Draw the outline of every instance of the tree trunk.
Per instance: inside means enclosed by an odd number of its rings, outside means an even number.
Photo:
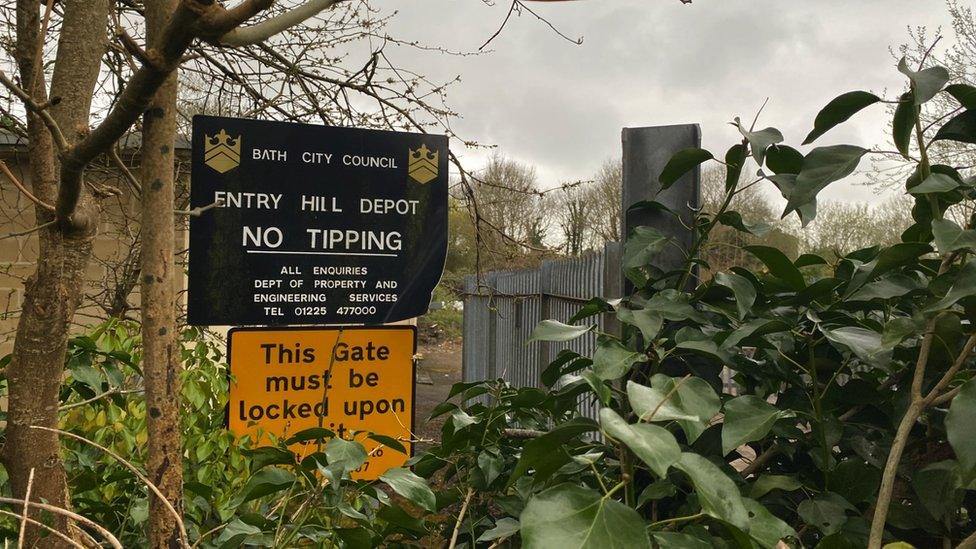
[[[143,119],[141,250],[141,295],[143,359],[148,416],[148,475],[176,510],[182,514],[182,447],[180,421],[180,352],[176,336],[175,291],[174,153],[178,75],[174,72],[158,90]],[[155,548],[180,547],[180,530],[174,516],[158,498],[151,495],[148,526],[149,545]],[[176,7],[176,0],[157,0],[146,5],[146,19],[149,48],[157,48],[166,24]]]
[[[52,228],[39,231],[39,256],[36,270],[27,281],[11,361],[7,368],[9,401],[5,444],[2,455],[15,497],[24,498],[30,473],[35,471],[29,499],[65,508],[71,506],[57,435],[30,426],[58,427],[59,394],[70,322],[81,300],[86,268],[91,255],[95,225],[89,222],[73,226],[69,232]],[[86,131],[92,94],[105,41],[108,0],[74,1],[63,3],[64,17],[58,51],[58,61],[52,81],[52,95],[63,100],[51,111],[71,143]],[[17,57],[22,83],[38,102],[46,98],[43,69],[37,66],[40,22],[40,3],[36,0],[19,0],[17,7]],[[57,162],[51,135],[36,115],[28,115],[29,169],[35,196],[47,203],[53,203],[57,192]],[[48,536],[41,542],[42,530],[28,527],[25,546],[61,547],[67,545]],[[68,522],[59,515],[50,519],[51,526],[68,535]],[[52,220],[51,213],[39,207],[35,210],[37,224]],[[90,204],[90,198],[82,203],[82,213]],[[79,219],[93,219],[82,214]]]

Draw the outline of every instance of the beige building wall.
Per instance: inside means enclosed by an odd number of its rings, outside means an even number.
[[[128,318],[138,319],[138,259],[139,209],[138,196],[116,168],[107,166],[95,166],[87,172],[86,183],[104,196],[98,201],[99,225],[93,248],[93,257],[86,272],[85,298],[74,319],[74,330],[78,332],[105,320],[111,312],[121,313]],[[10,353],[22,304],[25,280],[34,272],[38,253],[37,233],[21,234],[35,227],[34,204],[4,176],[0,175],[0,285],[0,357]],[[17,145],[1,145],[0,158],[27,187],[31,188],[25,147]],[[186,219],[181,217],[178,221],[177,248],[185,265],[187,241]],[[186,202],[187,173],[184,169],[180,175],[181,182],[178,203]],[[122,155],[130,164],[137,165],[137,156],[131,153]],[[177,283],[181,298],[185,287],[184,277],[179,277]],[[138,177],[137,166],[132,168]]]

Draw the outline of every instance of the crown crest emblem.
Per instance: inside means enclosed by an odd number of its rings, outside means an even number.
[[[224,173],[238,166],[240,162],[240,155],[242,136],[234,137],[230,135],[222,128],[215,136],[205,135],[205,164],[220,173]]]
[[[421,184],[425,184],[435,179],[438,175],[438,169],[439,151],[430,151],[424,143],[417,150],[409,149],[408,173],[411,178]]]

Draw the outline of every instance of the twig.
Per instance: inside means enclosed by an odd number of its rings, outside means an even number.
[[[503,435],[509,438],[522,439],[530,439],[537,438],[546,434],[546,432],[544,431],[529,429],[508,428],[503,431]]]
[[[52,220],[42,224],[26,230],[18,232],[14,232],[6,234],[7,235],[0,236],[0,240],[28,235],[48,227],[53,226],[56,222],[56,220]]]
[[[466,495],[459,513],[452,535],[448,549],[455,549],[461,526],[469,505],[474,493],[474,488],[469,488]]]
[[[66,535],[48,525],[25,516],[23,520],[38,527],[42,528],[50,532],[56,536],[64,540],[73,546],[82,549],[86,549],[86,548]],[[6,510],[0,509],[0,515],[10,516],[17,519],[20,515]],[[23,532],[23,524],[21,530]]]
[[[81,436],[63,430],[33,425],[29,428],[47,431],[71,438],[92,446],[108,454],[128,469],[156,495],[175,519],[179,528],[183,547],[189,547],[187,531],[180,515],[168,500],[155,485],[132,464],[111,450],[92,441]]]
[[[926,51],[922,57],[919,63],[918,70],[922,70],[925,62],[938,43],[941,41],[942,37],[941,35],[935,39],[931,45]]]
[[[125,164],[119,156],[115,148],[111,147],[107,153],[110,159],[123,174],[124,178],[135,191],[141,196],[142,188],[138,180],[131,171]]]
[[[781,448],[778,444],[774,444],[760,454],[748,465],[739,474],[744,478],[745,478],[755,473],[767,462],[773,457],[780,452]]]
[[[178,215],[184,215],[194,217],[198,217],[208,210],[221,207],[224,205],[223,201],[219,200],[204,206],[197,207],[189,210],[174,210],[174,213]]]
[[[762,112],[768,103],[769,101],[769,97],[766,97],[763,103],[760,108],[757,112],[754,118],[750,127],[750,132],[754,130],[760,116]]]
[[[65,509],[49,504],[37,502],[29,502],[30,506],[56,514],[65,516],[77,522],[87,525],[96,531],[115,549],[124,549],[122,545],[112,533],[97,523],[83,516]],[[26,504],[25,500],[21,499],[5,497],[0,497],[0,503],[13,504],[11,505]]]
[[[69,404],[59,407],[58,411],[61,412],[87,405],[107,397],[117,395],[122,395],[140,393],[144,391],[143,389],[120,390],[116,388],[102,393],[84,401]]]
[[[30,200],[40,207],[50,212],[54,212],[54,207],[42,201],[32,194],[20,180],[11,171],[4,161],[0,160],[0,169],[13,184]]]
[[[3,71],[0,71],[0,83],[6,87],[23,102],[26,108],[39,116],[49,130],[59,150],[63,152],[69,148],[68,143],[58,124],[48,110],[41,108],[27,91],[20,87],[7,77]]]
[[[26,525],[28,520],[29,510],[29,503],[34,480],[35,468],[32,467],[29,472],[27,484],[25,492],[23,510],[23,514],[21,522],[21,526],[18,538],[18,549],[23,549],[26,532]]]

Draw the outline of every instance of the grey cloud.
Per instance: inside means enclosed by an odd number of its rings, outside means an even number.
[[[705,146],[720,154],[739,137],[727,123],[735,114],[750,119],[765,97],[771,98],[760,124],[778,126],[792,143],[799,143],[810,129],[817,111],[833,97],[850,89],[897,90],[904,84],[887,49],[906,40],[906,25],[948,26],[948,17],[942,0],[697,0],[689,7],[674,0],[594,0],[533,6],[570,37],[584,36],[581,47],[565,42],[527,14],[514,20],[491,45],[494,53],[478,57],[452,57],[404,50],[396,53],[398,60],[440,79],[460,74],[464,80],[451,92],[451,102],[465,117],[454,126],[460,135],[496,145],[505,154],[536,166],[544,184],[590,176],[605,158],[619,155],[620,128],[627,126],[696,122],[702,125]],[[475,50],[499,25],[508,5],[502,0],[492,8],[477,0],[426,0],[407,3],[388,1],[378,5],[401,10],[390,32],[457,49]],[[871,145],[883,143],[885,126],[883,108],[864,113],[822,138],[823,144],[846,142]],[[870,199],[871,190],[853,185],[838,185],[828,190],[828,196],[841,199]],[[464,158],[476,166],[485,153],[467,151]]]

